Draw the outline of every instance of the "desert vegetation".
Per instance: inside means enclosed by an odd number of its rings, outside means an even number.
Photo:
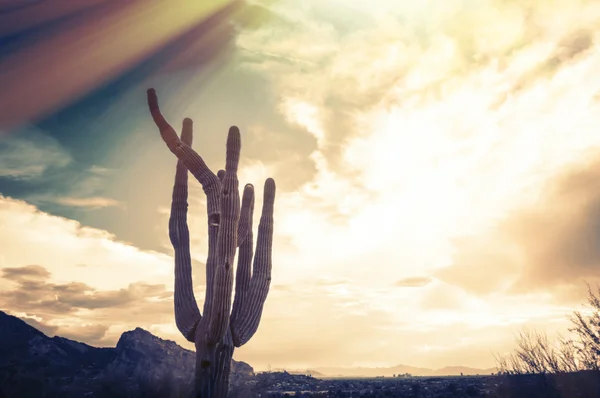
[[[570,318],[572,325],[569,337],[559,336],[554,342],[543,332],[523,329],[516,338],[516,349],[511,353],[504,356],[496,356],[499,372],[505,376],[505,384],[511,390],[518,390],[531,396],[565,397],[576,396],[595,396],[595,392],[600,391],[600,286],[597,285],[595,291],[587,284],[588,292],[586,307],[584,311],[574,311]]]
[[[195,377],[196,397],[222,398],[228,395],[230,370],[234,348],[247,343],[257,330],[271,281],[273,226],[273,210],[275,195],[275,181],[270,178],[265,181],[263,207],[259,225],[256,249],[254,254],[252,226],[254,203],[254,188],[250,183],[244,187],[241,209],[237,173],[240,155],[241,141],[239,129],[234,126],[229,129],[226,147],[226,166],[216,174],[211,171],[197,152],[192,149],[192,119],[184,119],[181,139],[161,114],[155,89],[149,89],[147,93],[150,112],[167,146],[178,158],[176,169],[169,226],[169,234],[175,253],[175,294],[174,301],[176,326],[186,339],[195,343],[196,351]],[[200,182],[207,197],[208,233],[208,255],[206,263],[206,290],[202,317],[193,292],[189,234],[187,223],[188,194],[187,177],[188,171]],[[238,246],[235,297],[232,304],[233,282],[233,266]]]
[[[570,319],[573,325],[569,330],[571,337],[559,336],[556,342],[551,342],[546,333],[524,329],[519,334],[516,339],[517,346],[514,352],[504,356],[497,356],[498,367],[501,373],[512,375],[531,374],[566,373],[580,371],[600,371],[600,286],[597,286],[595,293],[589,284],[586,311],[574,311]]]

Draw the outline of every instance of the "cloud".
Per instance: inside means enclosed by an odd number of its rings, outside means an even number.
[[[525,264],[521,256],[521,242],[506,234],[499,226],[479,235],[460,238],[453,241],[454,251],[451,266],[441,268],[435,271],[434,275],[444,281],[460,287],[473,294],[480,295],[506,291],[511,284],[518,278]]]
[[[470,8],[458,1],[412,8],[386,1],[377,12],[357,2],[347,6],[365,15],[357,30],[345,30],[343,18],[328,18],[319,2],[305,2],[302,8],[292,8],[287,1],[270,6],[280,18],[262,28],[242,33],[237,40],[247,68],[266,78],[288,123],[301,128],[316,144],[309,156],[315,166],[314,177],[295,191],[278,193],[278,228],[280,240],[287,236],[301,258],[291,263],[285,273],[296,275],[300,266],[307,272],[341,272],[344,277],[370,284],[385,265],[395,279],[405,278],[414,269],[429,273],[453,264],[480,263],[479,271],[468,275],[454,267],[458,279],[470,279],[471,289],[504,289],[509,281],[485,263],[514,260],[516,250],[507,250],[494,243],[496,223],[514,210],[531,204],[541,195],[545,183],[561,170],[579,159],[583,150],[600,145],[592,120],[599,104],[593,99],[600,88],[592,77],[600,59],[590,27],[598,14],[598,6],[586,1],[574,6],[559,3],[549,7],[533,1],[525,9],[509,2],[484,1]],[[362,260],[380,265],[367,269],[358,265]],[[557,24],[553,16],[568,16],[564,24]],[[321,261],[309,260],[310,254],[317,253]],[[309,231],[320,231],[326,242]],[[515,278],[517,264],[508,272]]]
[[[0,297],[4,308],[18,316],[33,319],[43,326],[42,330],[80,340],[108,345],[114,344],[122,332],[140,326],[152,330],[158,325],[170,325],[174,322],[172,310],[173,258],[161,253],[141,250],[118,240],[105,231],[82,226],[75,221],[41,212],[33,206],[21,201],[0,196],[0,239],[3,243],[0,258]]]
[[[29,325],[39,330],[45,334],[49,336],[54,336],[59,328],[57,326],[53,326],[47,325],[33,318],[30,318],[26,316],[19,316],[19,318]],[[10,311],[13,312],[14,314],[14,311]]]
[[[600,192],[594,183],[600,176],[600,157],[596,157],[564,170],[545,184],[540,200],[529,206],[525,206],[515,210],[486,233],[475,237],[466,237],[454,241],[455,251],[452,265],[437,270],[434,276],[477,295],[487,295],[499,292],[510,294],[520,294],[533,291],[551,291],[559,303],[583,303],[586,293],[584,281],[592,282],[600,280],[600,252],[597,248],[598,230],[600,219]]]
[[[54,202],[61,205],[79,208],[95,209],[109,207],[120,207],[123,205],[118,201],[110,198],[98,197],[89,197],[85,198],[71,197],[59,197],[54,199]]]
[[[54,283],[49,281],[51,274],[42,267],[38,266],[2,268],[3,278],[7,281],[15,283],[16,287],[0,292],[0,296],[7,307],[13,311],[32,314],[45,318],[54,318],[67,315],[76,316],[83,310],[93,310],[98,317],[109,315],[111,310],[118,308],[122,310],[136,308],[132,313],[134,319],[136,311],[143,310],[146,306],[158,320],[161,313],[163,319],[166,314],[170,315],[170,311],[173,297],[172,292],[167,290],[164,284],[149,284],[141,282],[131,283],[126,287],[116,290],[99,290],[80,282]],[[93,330],[98,330],[96,325]]]
[[[8,267],[1,270],[4,278],[14,281],[19,282],[25,281],[33,279],[34,280],[45,279],[49,277],[50,273],[44,268],[38,265],[27,265],[29,266],[15,267]]]
[[[92,165],[91,167],[82,169],[76,168],[64,169],[60,171],[31,187],[31,192],[22,196],[30,203],[46,207],[54,205],[73,210],[95,210],[109,208],[125,208],[124,203],[111,197],[101,196],[109,179],[114,177],[114,170]],[[65,181],[70,181],[70,184],[65,185]]]
[[[551,328],[565,327],[581,279],[596,276],[596,224],[595,159],[600,143],[597,127],[600,55],[595,27],[600,19],[600,6],[594,2],[482,1],[468,5],[458,0],[435,4],[380,0],[376,5],[356,0],[294,2],[286,0],[264,5],[274,17],[264,24],[245,29],[236,38],[241,64],[232,68],[260,82],[242,86],[278,113],[272,115],[262,108],[251,108],[240,171],[240,181],[255,183],[257,213],[262,203],[262,180],[273,175],[277,181],[272,286],[258,333],[235,355],[260,369],[271,363],[274,367],[410,363],[417,366],[439,367],[454,363],[460,355],[462,366],[493,366],[490,350],[508,348],[518,327],[531,324]],[[89,229],[67,219],[50,216],[25,203],[3,197],[0,207],[0,241],[8,242],[4,262],[11,271],[0,282],[0,292],[13,290],[23,298],[21,311],[45,311],[44,323],[104,342],[115,341],[121,331],[139,325],[181,342],[174,325],[166,286],[172,286],[172,257],[124,244],[105,231]],[[200,186],[190,178],[190,226],[198,299],[202,300],[202,263],[206,255],[206,203]],[[168,203],[170,191],[155,192],[157,175],[147,176],[147,168],[140,165],[135,178],[145,179],[135,197],[156,195]],[[224,139],[197,143],[208,163],[222,162]],[[170,251],[165,228],[169,205],[162,204],[156,223]],[[93,190],[98,178],[83,195],[60,193],[59,198],[108,197]],[[172,182],[175,159],[169,157],[171,170],[152,164]],[[130,223],[132,233],[144,234],[155,230]],[[38,264],[51,274],[22,268],[25,264]],[[563,176],[579,162],[586,171]],[[220,128],[226,123],[215,115],[216,123],[203,129]],[[27,296],[26,286],[45,295]]]
[[[273,284],[258,333],[235,356],[260,368],[269,363],[274,366],[346,365],[352,362],[444,366],[468,355],[471,366],[493,366],[492,350],[513,344],[513,332],[523,325],[563,326],[576,298],[576,277],[571,284],[542,284],[540,289],[515,289],[516,283],[536,267],[529,248],[552,243],[547,238],[541,243],[535,230],[519,230],[531,220],[526,212],[550,200],[547,184],[600,147],[595,121],[600,85],[595,77],[600,61],[594,24],[600,20],[600,7],[592,2],[566,3],[484,1],[467,5],[461,1],[418,5],[380,0],[376,7],[360,1],[302,2],[281,1],[266,5],[275,17],[261,27],[243,30],[236,40],[241,61],[240,73],[258,76],[261,96],[278,114],[258,113],[263,121],[249,124],[242,154],[240,181],[251,181],[257,188],[257,212],[261,206],[260,182],[273,175],[278,183],[273,260]],[[199,262],[206,257],[205,196],[194,181],[190,193],[190,223],[193,257]],[[216,152],[202,142],[199,152],[212,162]],[[273,128],[279,117],[288,124]],[[552,231],[548,223],[539,229]]]
[[[313,293],[338,311],[313,313],[319,320],[335,318],[339,329],[356,330],[375,341],[386,341],[386,331],[360,329],[360,316],[372,317],[386,327],[409,334],[428,328],[466,333],[494,333],[500,345],[512,340],[512,328],[532,321],[551,324],[565,315],[576,296],[575,287],[585,275],[594,276],[595,251],[590,244],[595,218],[592,204],[566,196],[557,199],[547,185],[580,161],[589,161],[600,146],[596,125],[600,85],[595,76],[600,63],[595,27],[600,20],[600,6],[593,2],[520,2],[487,0],[467,5],[461,1],[415,4],[380,0],[376,7],[363,2],[304,2],[300,8],[285,0],[268,6],[279,17],[259,29],[243,32],[236,39],[245,68],[267,80],[279,112],[290,125],[289,134],[312,140],[312,146],[301,146],[296,150],[312,162],[310,180],[277,193],[276,214],[274,263],[273,281],[283,287],[275,291],[301,300],[289,286],[312,277],[346,281]],[[330,357],[342,358],[342,347],[353,338],[343,336],[341,342],[331,343]],[[277,163],[274,172],[283,177],[297,174],[293,167]],[[445,351],[475,349],[484,357],[484,342]],[[391,289],[389,281],[397,281],[401,285],[423,285],[418,289]],[[443,346],[444,335],[432,333],[428,338]],[[570,277],[560,279],[572,262],[576,262]],[[432,279],[412,279],[416,273]]]
[[[32,127],[25,127],[9,134],[0,134],[0,179],[4,179],[8,190],[16,186],[18,191],[25,191],[20,195],[32,203],[45,205],[52,204],[71,208],[93,210],[109,207],[123,207],[122,203],[114,199],[98,195],[109,176],[113,174],[112,170],[94,165],[86,168],[74,161],[70,153],[56,139]]]
[[[11,232],[8,248],[16,250],[3,252],[2,277],[0,281],[0,299],[13,314],[35,320],[46,332],[101,346],[114,345],[122,332],[139,326],[191,348],[178,333],[173,323],[172,284],[172,259],[162,254],[141,251],[118,241],[105,232],[79,227],[72,221],[42,213],[23,202],[3,197],[0,218],[4,232],[13,230],[12,219],[29,228]],[[259,330],[250,343],[236,352],[236,359],[246,360],[261,370],[268,362],[275,366],[341,365],[406,361],[418,365],[432,365],[423,359],[423,350],[435,340],[436,344],[450,347],[457,341],[451,336],[470,335],[470,331],[516,324],[509,319],[519,315],[524,308],[528,311],[515,322],[525,322],[538,307],[521,302],[519,311],[514,311],[515,303],[482,307],[478,300],[451,287],[430,283],[417,290],[425,289],[425,295],[415,294],[415,289],[399,289],[395,286],[377,287],[357,283],[354,279],[324,274],[318,278],[295,279],[291,285],[275,282],[267,302]],[[464,343],[461,348],[488,353],[481,343]],[[448,349],[449,355],[438,355],[439,364],[447,363],[455,351]],[[65,251],[64,243],[69,245],[69,257],[57,258],[57,254]],[[432,331],[441,328],[450,334],[443,338]],[[203,290],[196,288],[196,297],[201,303]],[[411,349],[398,341],[410,341],[414,343]],[[438,298],[427,296],[441,291],[446,293]],[[456,302],[456,306],[440,306],[441,302]],[[476,357],[473,353],[473,362],[465,365],[477,365]],[[38,250],[21,250],[32,246]],[[50,238],[52,245],[45,243]]]
[[[600,279],[600,250],[597,243],[600,238],[600,190],[595,182],[600,179],[600,156],[588,163],[572,168],[556,178],[548,188],[548,195],[540,205],[526,210],[508,224],[507,229],[521,244],[528,264],[516,286],[521,289],[546,288],[564,284],[582,285],[584,278],[590,281]]]
[[[410,277],[401,279],[396,282],[396,286],[403,287],[421,287],[426,285],[432,282],[432,278],[422,276],[424,277]]]
[[[0,177],[8,178],[18,180],[29,180],[36,179],[44,175],[48,170],[62,168],[68,165],[72,160],[70,154],[53,138],[39,131],[32,127],[27,127],[10,134],[4,134],[0,133]]]
[[[50,283],[46,277],[35,280],[26,280],[20,279],[15,288],[0,292],[0,296],[8,309],[32,326],[49,335],[57,335],[94,345],[115,345],[118,333],[135,327],[140,324],[170,324],[172,320],[172,292],[166,291],[164,285],[150,285],[143,283],[130,284],[127,288],[116,291],[99,291],[81,283],[73,283],[60,284]],[[116,324],[121,324],[120,328],[107,338],[106,333]],[[4,278],[14,282],[14,273],[4,271]],[[124,315],[129,312],[127,324],[123,325]],[[37,318],[27,317],[31,314]],[[42,323],[36,319],[46,320]]]
[[[83,226],[75,221],[41,212],[35,207],[22,201],[0,196],[0,238],[3,243],[2,258],[2,268],[18,267],[27,264],[40,264],[59,281],[77,281],[99,289],[118,289],[138,281],[141,275],[146,280],[163,281],[164,277],[171,274],[172,267],[171,257],[152,251],[144,251],[118,240],[108,232]],[[87,267],[77,267],[83,263]],[[113,277],[118,274],[118,278]]]
[[[83,341],[87,344],[94,345],[101,345],[106,344],[104,338],[111,325],[103,324],[90,324],[77,327],[62,327],[60,333],[61,337],[69,338],[69,339],[77,341]]]

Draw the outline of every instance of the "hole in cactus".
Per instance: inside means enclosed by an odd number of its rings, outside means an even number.
[[[225,265],[225,269],[228,270],[229,270],[230,265],[228,260],[227,262],[226,260]]]
[[[209,367],[210,367],[210,361],[206,360],[202,360],[201,363],[201,368],[205,369]]]
[[[214,213],[216,214],[211,214],[209,217],[209,226],[213,227],[214,226],[219,226],[220,220],[220,214],[218,213]]]

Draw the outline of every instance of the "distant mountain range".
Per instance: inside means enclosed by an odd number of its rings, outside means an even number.
[[[191,389],[195,364],[195,353],[181,347],[172,341],[162,339],[140,328],[123,333],[115,348],[99,348],[57,336],[51,338],[18,318],[0,311],[0,397],[66,397],[156,397],[183,396]],[[254,375],[253,367],[243,362],[233,361],[231,380],[234,385],[236,379]]]
[[[399,365],[391,367],[378,367],[374,368],[362,367],[349,368],[339,367],[329,367],[301,370],[286,370],[291,374],[304,374],[311,375],[318,378],[337,377],[377,377],[379,376],[390,377],[397,375],[409,374],[413,376],[457,376],[463,374],[464,376],[479,375],[489,375],[498,371],[496,368],[479,369],[461,366],[449,366],[438,369],[432,369],[415,367],[404,365]]]
[[[123,333],[115,348],[99,348],[58,336],[50,337],[18,318],[0,311],[0,398],[11,397],[92,397],[134,397],[184,396],[191,389],[195,364],[195,353],[181,347],[172,341],[162,339],[141,328]],[[337,377],[370,377],[399,375],[408,373],[414,376],[473,375],[484,375],[498,372],[495,368],[479,369],[457,366],[434,369],[421,368],[403,365],[381,368],[358,367],[354,368],[331,367],[308,370],[286,370],[291,374],[309,374],[316,378]],[[239,381],[241,387],[254,373],[253,367],[243,362],[232,361],[231,385],[236,385]]]

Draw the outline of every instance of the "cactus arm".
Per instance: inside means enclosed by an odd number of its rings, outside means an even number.
[[[243,299],[240,310],[232,320],[231,326],[233,342],[236,347],[239,347],[247,342],[254,334],[258,328],[262,314],[263,307],[270,288],[272,262],[273,220],[274,202],[276,189],[274,180],[270,178],[265,181],[263,207],[258,232],[258,236],[252,274],[247,293],[241,296]]]
[[[220,229],[220,214],[218,213],[211,218],[209,214],[208,239],[208,252],[206,264],[206,289],[204,307],[204,317],[207,318],[212,310],[212,304],[214,296],[214,288],[215,272],[218,262],[217,246],[218,238],[218,233]],[[208,194],[207,197],[207,208],[208,204]],[[221,185],[219,182],[219,188]]]
[[[183,336],[189,341],[193,342],[196,328],[201,318],[200,312],[197,305],[193,290],[190,249],[189,234],[187,223],[188,171],[182,161],[178,160],[176,168],[175,179],[172,197],[171,213],[169,220],[169,236],[175,252],[175,267],[174,308],[176,324]],[[183,124],[181,140],[188,145],[192,145],[192,123],[186,119]]]
[[[220,212],[217,216],[213,216],[211,221],[209,213],[208,256],[206,266],[206,292],[204,306],[204,313],[206,317],[212,310],[212,306],[214,287],[214,276],[218,261],[217,252],[217,239],[220,223]],[[219,180],[220,188],[221,190],[225,173],[225,170],[219,170],[217,174]]]
[[[217,261],[214,278],[213,297],[207,322],[208,328],[206,332],[206,337],[209,344],[219,342],[225,334],[229,325],[229,318],[231,307],[231,298],[233,283],[233,265],[237,244],[237,231],[240,214],[240,199],[238,189],[237,171],[240,157],[241,143],[240,133],[238,127],[232,126],[229,130],[227,142],[225,175],[223,179],[221,199],[221,218],[218,232],[217,245]]]
[[[207,166],[203,159],[191,147],[180,140],[176,132],[163,116],[160,110],[156,93],[154,89],[149,89],[147,92],[148,105],[153,119],[159,129],[161,136],[168,147],[183,163],[190,172],[200,182],[207,197],[207,207],[209,220],[209,224],[216,222],[218,224],[220,185],[219,179]],[[190,123],[191,119],[185,119]]]
[[[238,248],[242,242],[248,231],[248,224],[249,223],[241,221],[243,220],[248,221],[242,217],[238,226],[238,234],[237,232],[238,240]],[[217,175],[221,183],[223,183],[223,181],[225,174],[225,170],[219,170],[217,174]],[[242,207],[242,212],[243,210],[243,205]],[[250,185],[251,187],[251,184],[247,184]],[[253,202],[252,205],[253,207]],[[251,221],[250,224],[251,226]]]
[[[244,228],[247,232],[245,236],[239,234],[240,228],[238,228],[238,242],[242,242],[239,246],[236,274],[235,295],[230,319],[232,332],[232,338],[234,333],[234,326],[239,321],[240,315],[243,310],[243,302],[245,301],[251,278],[251,269],[253,254],[253,242],[252,223],[254,204],[254,189],[251,184],[247,184],[244,189],[242,203],[240,219],[240,226],[245,225]]]
[[[243,192],[241,212],[237,231],[238,241],[238,247],[241,247],[244,242],[249,238],[252,242],[252,221],[254,206],[254,188],[252,184],[246,184]],[[248,274],[250,274],[250,269],[248,269]]]
[[[155,89],[148,89],[147,94],[148,106],[153,119],[159,130],[162,138],[169,148],[192,174],[200,182],[207,197],[208,233],[208,243],[209,249],[206,264],[206,290],[204,306],[204,317],[208,316],[212,308],[214,281],[214,275],[218,260],[216,250],[220,219],[220,208],[221,182],[218,176],[211,171],[201,157],[187,144],[178,137],[175,131],[166,120],[160,110]],[[186,119],[183,123],[192,123],[191,119]]]

